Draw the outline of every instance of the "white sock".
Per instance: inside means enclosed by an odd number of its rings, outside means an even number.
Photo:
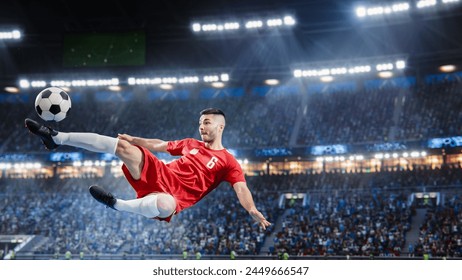
[[[57,136],[51,136],[54,142],[59,145],[65,145],[77,147],[85,149],[91,151],[95,152],[115,154],[116,149],[118,141],[118,138],[101,135],[94,133],[79,133],[71,132],[73,133],[58,132]]]
[[[116,210],[134,213],[142,215],[148,218],[153,218],[159,216],[160,213],[157,207],[157,195],[149,195],[142,198],[130,200],[126,200],[118,199],[117,200],[114,206]]]

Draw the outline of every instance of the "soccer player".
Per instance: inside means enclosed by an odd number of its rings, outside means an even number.
[[[116,210],[129,212],[169,222],[173,215],[195,204],[218,186],[223,181],[229,182],[237,195],[240,203],[263,229],[271,225],[264,216],[256,207],[251,193],[246,183],[242,169],[234,157],[222,146],[222,136],[226,124],[224,112],[219,109],[211,108],[200,111],[199,130],[202,141],[191,138],[173,141],[135,137],[127,134],[119,134],[117,138],[91,133],[72,132],[68,133],[58,131],[29,119],[25,119],[25,124],[31,133],[38,135],[48,150],[56,149],[60,145],[74,146],[95,152],[114,154],[123,161],[122,169],[127,180],[137,193],[137,199],[127,200],[119,199],[99,186],[90,186],[89,191],[94,198],[101,203]],[[163,163],[151,152],[164,152],[181,157],[168,164]]]

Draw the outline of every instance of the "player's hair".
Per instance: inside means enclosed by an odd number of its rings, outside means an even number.
[[[209,108],[202,110],[200,113],[200,115],[214,114],[215,115],[222,115],[225,119],[226,117],[223,111],[219,109],[215,108]]]

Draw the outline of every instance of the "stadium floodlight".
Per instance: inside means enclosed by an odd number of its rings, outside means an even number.
[[[50,83],[52,85],[50,86],[59,87],[70,87],[72,86],[72,82],[71,81],[59,80],[55,80]]]
[[[359,6],[361,7],[356,8],[356,13],[357,17],[363,18],[364,17],[367,15],[367,9],[363,6]]]
[[[218,29],[217,24],[205,24],[201,26],[201,30],[206,32],[209,31],[216,31]]]
[[[403,14],[403,12],[414,13],[418,13],[419,10],[426,11],[432,11],[437,9],[441,9],[444,4],[444,6],[448,5],[461,2],[461,0],[440,0],[442,1],[434,0],[417,0],[415,1],[398,2],[391,5],[386,4],[382,5],[369,6],[365,5],[357,6],[355,9],[355,13],[358,18],[375,17],[386,16],[396,14]]]
[[[19,88],[10,86],[8,86],[4,88],[5,91],[11,93],[19,93]]]
[[[11,169],[11,168],[19,170],[26,169],[40,169],[42,166],[43,165],[39,162],[23,162],[19,163],[13,163],[15,164],[10,163],[4,164],[1,169]]]
[[[259,20],[250,20],[252,21],[248,21],[245,23],[245,27],[248,29],[255,29],[263,27],[263,21]]]
[[[342,63],[337,61],[328,62],[329,65],[322,68],[316,68],[316,66],[321,65],[321,62],[309,63],[314,66],[307,69],[297,69],[293,70],[293,76],[297,78],[310,77],[323,77],[330,76],[332,77],[351,74],[351,75],[371,73],[372,72],[379,73],[379,76],[390,77],[394,74],[390,71],[401,70],[407,66],[404,60],[399,59],[394,62],[390,61],[392,59],[387,59],[389,61],[380,61],[385,59],[380,58],[371,58],[369,59],[364,59],[354,62],[350,62],[346,61]],[[330,80],[330,78],[323,78],[324,81]],[[374,66],[370,66],[375,61]],[[324,61],[322,64],[327,65]]]
[[[384,158],[384,154],[382,153],[378,153],[374,155],[374,158],[377,159],[383,159]]]
[[[225,73],[222,73],[220,76],[220,80],[223,82],[225,82],[229,81],[229,74]]]
[[[271,29],[281,27],[290,27],[296,25],[296,18],[290,15],[286,15],[284,16],[276,16],[265,18],[264,17],[260,18],[252,16],[252,18],[244,19],[237,19],[225,22],[221,21],[203,23],[196,21],[191,24],[191,28],[194,33],[212,33],[224,31],[232,31],[239,30],[244,27],[246,29],[258,29],[267,28]]]
[[[289,26],[295,25],[296,23],[296,21],[294,17],[290,16],[285,16],[283,19],[284,25]]]
[[[178,81],[179,80],[175,77],[164,77],[166,78],[162,78],[162,84],[176,84]]]
[[[237,22],[228,22],[224,24],[224,29],[227,30],[236,30],[240,28],[240,24]]]
[[[218,82],[220,80],[218,75],[207,75],[203,77],[203,81],[207,83],[216,82]]]
[[[356,15],[359,18],[370,17],[376,16],[393,14],[405,12],[409,10],[411,5],[407,2],[399,2],[391,5],[375,6],[368,7],[364,6],[359,6],[355,9]]]
[[[275,79],[268,79],[263,82],[267,85],[274,86],[279,84],[280,83],[279,80]]]
[[[28,88],[30,87],[30,83],[29,81],[25,79],[21,79],[19,82],[19,87],[22,88]]]
[[[40,88],[44,87],[48,85],[59,87],[83,87],[90,86],[88,87],[103,86],[115,86],[119,85],[119,78],[112,78],[108,79],[93,79],[85,80],[81,79],[77,80],[52,80],[48,82],[44,80],[34,80],[30,81],[26,79],[19,80],[19,88],[28,88],[30,87],[35,88]]]
[[[158,85],[162,83],[162,78],[158,77],[150,78],[139,78],[130,77],[127,81],[129,85]]]
[[[128,85],[135,85],[136,83],[136,78],[132,77],[129,77],[127,80]]]
[[[75,80],[71,81],[71,85],[74,86],[80,87],[83,86],[88,86],[92,87],[99,86],[112,86],[119,85],[119,79],[117,78],[113,78],[109,79],[104,79],[92,80],[94,79],[86,80]]]
[[[143,78],[129,77],[127,80],[128,85],[148,85],[171,84],[194,84],[198,83],[202,81],[207,83],[216,82],[225,82],[229,81],[229,74],[223,73],[219,75],[214,74],[212,75],[205,75],[201,77],[197,75],[173,76],[174,75],[161,77],[160,76],[156,77],[141,77]]]
[[[14,30],[10,31],[0,31],[0,40],[17,40],[21,39],[22,35],[20,31],[18,30]]]
[[[419,157],[420,155],[421,154],[417,151],[412,151],[410,154],[411,157]]]
[[[225,82],[229,81],[229,74],[225,73],[223,73],[219,75],[207,75],[203,76],[203,81],[207,83],[218,82]]]
[[[454,65],[443,65],[439,67],[439,70],[442,72],[447,73],[452,72],[456,70],[456,66]]]
[[[268,24],[266,25],[270,27],[281,26],[283,25],[283,20],[279,18],[274,18],[276,19],[269,19],[265,22]]]
[[[36,88],[40,88],[45,87],[47,83],[45,83],[47,82],[42,80],[39,80],[35,81],[31,81],[30,85],[32,86],[30,87]]]
[[[435,0],[419,0],[418,2],[417,0],[416,7],[419,9],[425,8],[432,7],[437,5],[437,1]]]
[[[368,8],[367,13],[369,16],[380,15],[384,14],[386,12],[384,12],[385,10],[389,11],[389,9],[379,6],[379,7]]]
[[[366,73],[371,71],[371,66],[369,65],[361,65],[357,66],[351,67],[348,69],[348,73],[353,74],[362,73]]]
[[[348,72],[347,68],[343,67],[338,67],[340,68],[334,68],[330,69],[330,74],[333,75],[342,75],[347,73]]]
[[[268,27],[291,26],[292,26],[296,24],[296,22],[295,18],[289,15],[288,15],[281,18],[275,18],[267,19],[266,23]]]
[[[201,24],[199,23],[193,23],[192,26],[193,31],[196,32],[200,32],[201,30]]]
[[[376,66],[376,70],[379,71],[386,71],[393,70],[394,66],[393,67],[393,63],[380,63],[382,64],[377,64]]]
[[[178,81],[180,84],[191,83],[198,83],[199,81],[199,77],[197,76],[187,76],[183,77],[180,77],[178,80]]]
[[[355,160],[360,161],[364,160],[364,156],[362,155],[356,155],[355,158]]]
[[[50,85],[58,87],[84,87],[111,86],[115,86],[119,85],[119,79],[117,78],[112,78],[110,79],[102,79],[94,80],[96,79],[82,80],[84,79],[78,80],[54,80],[50,82]]]
[[[336,156],[335,159],[336,161],[340,161],[341,162],[345,161],[345,157],[343,156]]]
[[[225,87],[225,84],[222,82],[213,82],[211,83],[212,87],[217,88],[221,88]]]
[[[316,75],[319,76],[326,76],[330,75],[330,69],[323,68],[325,69],[321,69],[317,71]]]
[[[395,62],[395,65],[396,69],[397,69],[401,70],[406,68],[406,62],[403,60],[399,60]]]
[[[113,85],[115,86],[110,86],[107,88],[111,91],[118,92],[122,90],[121,86],[117,85]]]
[[[202,75],[204,76],[192,75],[180,75],[178,76],[174,75],[150,77],[128,77],[126,81],[127,85],[149,85],[172,84],[195,84],[201,82],[211,83],[212,82],[227,82],[231,79],[228,73],[220,73],[222,74]],[[24,89],[27,88],[39,88],[47,86],[48,84],[52,86],[64,88],[79,87],[83,87],[120,86],[120,79],[113,77],[115,78],[103,79],[95,79],[55,80],[48,81],[42,80],[35,80],[21,79],[18,83],[20,88]]]
[[[348,157],[348,160],[353,161],[360,161],[364,160],[364,156],[362,155],[352,155]]]
[[[322,76],[321,75],[320,80],[325,83],[331,82],[335,79],[331,76]]]
[[[393,77],[393,72],[391,71],[382,71],[378,73],[378,75],[380,78],[384,78],[384,79]]]
[[[170,84],[160,84],[159,87],[164,90],[169,90],[173,89],[173,86]]]
[[[334,157],[332,156],[326,156],[325,159],[326,162],[333,162],[334,161]]]
[[[392,5],[391,8],[394,13],[407,11],[411,8],[410,7],[409,3],[405,2],[401,2],[403,3],[397,3]]]
[[[233,22],[216,23],[212,23],[202,24],[196,22],[191,25],[193,31],[197,33],[198,32],[204,32],[223,31],[236,30],[240,29],[240,23],[235,21],[231,21]]]
[[[297,69],[293,71],[293,75],[295,78],[299,78],[302,77],[302,73],[303,73],[301,69]]]
[[[7,170],[11,169],[13,165],[11,163],[7,162],[8,163],[2,162],[0,162],[0,170]]]

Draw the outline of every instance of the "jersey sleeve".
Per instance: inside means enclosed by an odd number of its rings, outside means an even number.
[[[243,172],[241,167],[237,161],[234,157],[231,157],[229,171],[226,175],[225,177],[225,181],[229,182],[232,186],[233,185],[238,182],[246,182],[244,173]]]
[[[188,141],[188,139],[181,139],[183,140],[179,140],[169,141],[167,144],[167,151],[173,156],[179,156],[183,155],[182,150],[183,152],[183,148],[187,145]]]

